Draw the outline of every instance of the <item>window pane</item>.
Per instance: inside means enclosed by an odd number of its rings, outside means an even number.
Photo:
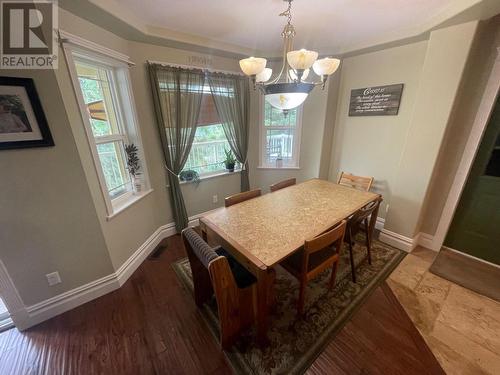
[[[230,150],[230,147],[223,130],[222,124],[214,124],[216,125],[200,126],[197,128],[191,151],[185,166],[183,170],[194,170],[201,174],[214,172],[226,169],[223,163],[225,159],[224,149]]]
[[[111,70],[96,66],[92,66],[86,63],[77,61],[75,64],[84,100],[90,120],[93,134],[96,137],[114,134],[119,134],[119,130],[116,113],[114,106],[110,85]]]
[[[264,112],[265,110],[264,123],[265,126],[276,126],[295,127],[297,119],[297,109],[289,110],[286,114],[282,111],[273,107],[265,100],[265,105]]]
[[[123,144],[122,142],[112,142],[108,143],[97,144],[97,148],[108,191],[112,198],[117,196],[131,189],[130,178],[129,174],[126,168]]]
[[[279,130],[274,130],[266,129],[266,142],[265,155],[267,163],[274,163],[279,156],[283,159],[284,164],[290,164],[293,160],[293,147],[294,143],[293,139],[294,137],[293,132],[287,129]]]

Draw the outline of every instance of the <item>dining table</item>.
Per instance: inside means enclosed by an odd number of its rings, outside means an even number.
[[[315,178],[304,182],[227,207],[214,210],[200,218],[200,227],[203,238],[210,243],[220,245],[234,257],[243,266],[257,278],[256,325],[258,342],[265,345],[267,338],[269,311],[268,301],[270,290],[269,284],[274,281],[274,268],[283,260],[295,252],[300,250],[306,239],[310,239],[328,230],[343,220],[348,218],[361,208],[374,201],[381,202],[380,194],[358,190],[325,180]],[[378,211],[379,203],[369,222],[369,234],[373,231]]]

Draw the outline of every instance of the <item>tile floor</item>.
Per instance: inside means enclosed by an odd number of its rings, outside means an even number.
[[[457,374],[500,374],[500,303],[489,298],[478,294],[428,272],[436,253],[420,247],[408,254],[389,278],[388,282],[394,292],[446,372],[453,375]]]

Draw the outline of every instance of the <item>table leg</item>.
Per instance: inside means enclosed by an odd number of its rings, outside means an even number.
[[[257,319],[257,340],[260,346],[264,346],[268,344],[267,332],[268,328],[269,296],[269,285],[272,280],[272,270],[262,270],[259,274],[257,278]]]

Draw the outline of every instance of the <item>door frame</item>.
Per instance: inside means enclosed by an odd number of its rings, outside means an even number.
[[[500,45],[497,48],[497,54],[494,65],[490,74],[477,112],[458,168],[453,181],[434,236],[431,245],[432,250],[439,251],[443,245],[445,238],[450,226],[475,158],[492,112],[494,108],[500,88]]]
[[[16,327],[20,330],[26,329],[29,316],[26,307],[21,298],[2,260],[0,258],[0,291],[2,296],[2,300],[7,308],[10,318]]]

